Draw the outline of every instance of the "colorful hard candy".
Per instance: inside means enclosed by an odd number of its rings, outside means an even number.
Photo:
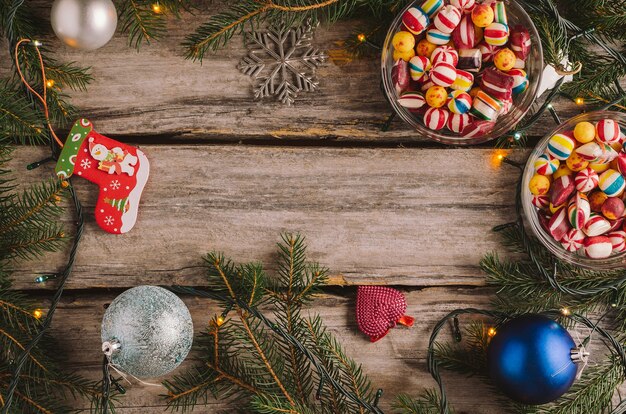
[[[549,197],[545,195],[536,195],[538,196],[533,196],[531,202],[536,208],[543,210],[547,210],[549,206],[550,202],[549,201]]]
[[[433,82],[437,85],[445,87],[451,86],[455,82],[457,75],[457,71],[455,67],[448,63],[442,62],[433,67],[430,72],[430,77]]]
[[[431,56],[432,65],[435,66],[439,63],[446,63],[450,64],[455,67],[457,66],[459,58],[459,54],[453,47],[446,45],[436,47]]]
[[[481,52],[482,60],[484,62],[492,62],[495,55],[500,49],[500,47],[495,45],[489,44],[484,41],[480,43],[478,47]]]
[[[594,140],[596,131],[595,130],[595,126],[589,122],[584,121],[577,123],[574,129],[574,136],[578,142],[585,144],[590,142]]]
[[[392,69],[391,77],[397,93],[400,94],[404,91],[407,90],[410,84],[410,78],[408,66],[408,62],[401,59],[396,61]]]
[[[470,15],[464,15],[459,24],[452,33],[452,38],[456,46],[460,49],[470,49],[475,47],[481,39],[482,35],[481,29],[473,24]]]
[[[434,18],[433,21],[435,28],[444,33],[452,33],[452,32],[460,22],[462,15],[461,10],[456,7],[452,5],[446,5],[440,10]]]
[[[468,13],[474,8],[475,4],[475,0],[450,0],[450,4],[456,7],[462,11]]]
[[[509,112],[513,105],[513,101],[512,98],[506,98],[501,100],[502,104],[501,111],[500,109],[499,115],[505,115]]]
[[[463,137],[468,139],[482,136],[492,131],[496,124],[494,121],[480,120],[473,120],[467,127],[463,129],[462,134]],[[548,180],[548,186],[549,184],[549,178]]]
[[[560,160],[566,160],[570,156],[573,151],[575,147],[575,142],[573,138],[569,134],[565,133],[557,133],[550,138],[547,149],[550,154],[554,157]]]
[[[600,143],[599,146],[601,150],[601,154],[595,162],[602,164],[606,164],[610,163],[617,158],[619,154],[608,144],[604,143]]]
[[[565,203],[560,205],[553,205],[551,202],[549,205],[549,210],[551,214],[555,214],[556,213],[560,210],[566,207],[566,205]]]
[[[494,20],[494,11],[489,5],[485,4],[477,4],[472,10],[471,14],[471,18],[473,22],[477,27],[481,27],[483,28],[489,26]]]
[[[529,84],[529,79],[527,74],[524,70],[520,69],[515,69],[515,68],[506,73],[514,79],[512,91],[514,95],[518,95],[524,92],[528,88]]]
[[[454,82],[450,87],[451,89],[469,92],[473,84],[474,80],[474,76],[469,72],[463,70],[457,69],[456,72],[456,78]]]
[[[514,69],[524,69],[525,67],[525,61],[522,60],[518,58],[517,57],[513,66]]]
[[[588,167],[589,163],[589,162],[583,159],[578,153],[574,152],[567,158],[566,163],[568,167],[571,171],[577,172],[582,170]]]
[[[394,61],[398,60],[400,59],[408,62],[411,58],[415,56],[415,51],[414,49],[410,49],[407,51],[403,52],[396,50],[393,51],[393,57]]]
[[[462,69],[473,72],[477,72],[480,71],[482,64],[482,52],[478,49],[461,49],[459,52],[459,60],[457,66],[458,69]]]
[[[568,217],[572,228],[581,230],[583,228],[590,217],[591,213],[589,201],[585,195],[581,193],[577,193],[575,197],[573,197],[568,206]]]
[[[576,151],[582,158],[590,162],[595,162],[600,159],[603,153],[603,150],[599,143],[595,142],[590,142],[583,145],[577,148]]]
[[[577,173],[574,180],[576,189],[577,191],[586,193],[592,190],[598,186],[599,180],[598,174],[593,170],[588,167],[583,169]]]
[[[510,32],[509,38],[510,40],[510,47],[515,54],[517,58],[523,61],[525,60],[530,52],[531,42],[530,33],[524,26],[520,25],[516,25]]]
[[[516,60],[516,56],[512,50],[508,48],[501,48],[495,55],[493,59],[494,64],[496,68],[502,71],[506,72],[514,68]]]
[[[610,197],[602,204],[601,212],[604,216],[606,218],[610,220],[616,220],[623,217],[625,209],[624,203],[621,198],[615,197]]]
[[[507,43],[509,36],[509,29],[507,25],[503,23],[493,22],[484,29],[484,41],[488,44],[496,46],[503,46]]]
[[[429,29],[426,34],[426,39],[430,42],[437,45],[443,45],[447,44],[450,40],[452,35],[448,33],[444,33],[436,29]]]
[[[620,219],[613,220],[609,220],[611,227],[609,231],[610,232],[616,231],[621,229],[624,230],[623,228],[624,218],[618,218]]]
[[[481,79],[481,89],[485,92],[497,99],[509,99],[512,97],[514,82],[514,78],[493,68],[489,68],[483,72]]]
[[[542,175],[550,175],[557,171],[560,163],[558,159],[554,158],[548,154],[544,153],[538,157],[534,164],[535,172]]]
[[[418,43],[416,47],[416,49],[417,55],[422,56],[429,58],[431,58],[431,56],[433,52],[437,47],[437,45],[431,43],[426,39],[421,39]]]
[[[564,236],[570,229],[570,227],[567,216],[567,212],[565,208],[562,208],[555,214],[550,218],[548,225],[549,232],[556,241],[561,241]]]
[[[615,231],[607,234],[606,237],[608,237],[611,242],[612,248],[613,253],[620,253],[626,251],[626,232],[621,230]]]
[[[430,63],[429,59],[423,56],[415,56],[410,59],[409,64],[409,68],[411,79],[416,81],[423,77],[426,72],[430,69]]]
[[[566,175],[572,176],[574,173],[567,167],[566,163],[561,163],[559,167],[555,173],[553,175],[553,179],[555,179],[561,176]]]
[[[612,169],[608,169],[608,170],[601,174],[599,178],[599,187],[607,196],[612,197],[620,195],[623,191],[626,184],[623,176],[619,172]]]
[[[600,215],[592,212],[584,226],[583,229],[586,235],[590,237],[599,236],[606,233],[610,230],[611,226],[608,220]]]
[[[561,244],[564,249],[570,252],[575,252],[579,250],[583,245],[585,239],[585,235],[582,231],[573,228],[566,233],[561,240]]]
[[[621,151],[616,159],[617,169],[622,175],[626,175],[626,153]]]
[[[424,32],[430,23],[430,20],[428,16],[421,8],[417,7],[411,7],[404,13],[402,17],[402,21],[404,25],[409,31],[415,35],[422,34],[420,33]]]
[[[418,82],[420,85],[420,90],[425,93],[432,87],[437,85],[434,84],[427,73]]]
[[[620,141],[620,128],[618,123],[611,119],[603,119],[597,123],[595,128],[596,132],[596,136],[599,141],[609,144]]]
[[[569,198],[575,190],[574,180],[569,176],[562,176],[554,180],[551,186],[552,190],[550,196],[550,200],[553,205],[559,206],[565,203]]]
[[[611,241],[608,237],[604,236],[587,237],[583,244],[584,249],[585,253],[589,258],[598,259],[608,258],[612,252],[612,245]]]
[[[598,213],[600,213],[603,205],[604,203],[608,198],[608,197],[604,192],[597,190],[599,191],[594,191],[588,195],[588,198],[590,202],[590,206],[592,211]]]
[[[408,91],[410,92],[405,92],[401,94],[397,102],[402,106],[410,110],[415,110],[423,107],[426,103],[424,96],[418,92]]]
[[[449,112],[442,108],[429,108],[424,115],[424,123],[429,129],[434,130],[439,130],[443,128],[446,124],[449,116]]]
[[[480,119],[488,121],[494,121],[497,117],[502,105],[501,101],[493,97],[482,91],[479,91],[474,100],[473,105],[470,111],[470,114]]]
[[[402,52],[406,52],[413,49],[415,46],[415,38],[413,34],[407,31],[399,31],[393,36],[392,40],[392,44],[395,50]]]
[[[440,10],[443,6],[443,0],[427,0],[421,5],[421,9],[430,17],[431,17]]]
[[[461,133],[466,126],[469,125],[471,118],[468,113],[462,114],[457,114],[453,113],[448,117],[447,128],[454,133]]]
[[[491,7],[494,13],[494,22],[497,22],[503,24],[508,25],[508,22],[505,5],[503,1],[495,1],[490,4]]]
[[[447,93],[445,88],[441,86],[436,85],[431,87],[427,90],[425,95],[426,101],[430,107],[439,108],[446,104],[447,98]]]
[[[454,90],[449,94],[448,107],[451,113],[458,114],[463,114],[469,111],[472,105],[472,98],[467,92],[459,90]]]
[[[597,172],[599,174],[600,174],[610,168],[610,165],[608,164],[600,164],[592,162],[590,162],[589,167],[590,168]]]
[[[544,175],[536,174],[529,180],[529,189],[532,194],[536,196],[548,194],[550,187],[550,182],[549,178]]]

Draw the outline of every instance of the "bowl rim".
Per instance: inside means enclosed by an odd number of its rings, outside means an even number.
[[[548,250],[559,258],[571,264],[594,270],[607,270],[626,267],[626,251],[612,255],[603,259],[595,259],[584,256],[576,252],[567,251],[542,228],[536,213],[537,209],[532,203],[532,195],[528,189],[528,183],[535,173],[534,164],[537,158],[545,152],[548,142],[553,135],[564,130],[571,129],[579,122],[584,121],[596,122],[602,119],[610,118],[616,120],[619,124],[623,133],[626,128],[626,113],[607,110],[598,110],[579,114],[561,123],[546,134],[533,149],[526,162],[522,176],[520,190],[523,213],[533,233]]]
[[[507,4],[514,4],[515,14],[520,14],[522,19],[529,23],[528,30],[533,40],[531,48],[534,48],[537,52],[538,67],[540,68],[537,78],[524,93],[523,101],[527,102],[524,109],[517,107],[516,116],[505,123],[508,127],[498,126],[498,120],[494,129],[481,137],[466,138],[454,133],[447,134],[442,132],[429,129],[420,122],[405,108],[401,106],[396,98],[392,93],[395,89],[391,77],[391,73],[395,62],[391,56],[392,52],[392,39],[400,26],[403,14],[417,3],[417,0],[406,5],[396,16],[390,25],[381,50],[381,73],[383,94],[392,107],[395,114],[399,116],[406,123],[416,130],[420,135],[432,140],[449,145],[478,145],[497,138],[512,130],[523,118],[537,100],[544,68],[543,49],[538,31],[531,18],[518,1],[514,0],[504,0]]]

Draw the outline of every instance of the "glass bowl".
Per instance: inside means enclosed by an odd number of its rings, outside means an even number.
[[[521,198],[525,219],[534,234],[549,251],[559,258],[573,264],[594,270],[607,270],[626,266],[626,252],[613,254],[609,257],[604,259],[595,259],[584,256],[582,252],[570,252],[566,250],[542,227],[537,214],[538,209],[531,203],[533,197],[528,188],[530,180],[535,172],[534,164],[538,157],[544,153],[550,139],[554,134],[566,131],[572,131],[578,122],[587,121],[592,123],[608,118],[618,122],[623,134],[626,130],[626,113],[607,111],[596,111],[578,115],[566,121],[548,133],[538,144],[530,155],[526,164],[522,178],[521,189],[522,193]]]
[[[509,113],[498,117],[494,129],[484,135],[468,138],[447,130],[446,128],[436,131],[430,129],[424,125],[421,115],[416,115],[398,103],[398,95],[392,80],[392,69],[394,64],[392,38],[403,27],[402,16],[406,10],[415,5],[419,5],[420,1],[409,4],[396,16],[389,29],[382,49],[381,70],[384,93],[396,113],[407,123],[417,130],[419,135],[448,145],[473,145],[483,143],[503,135],[512,130],[528,111],[536,99],[539,88],[543,70],[543,57],[540,37],[530,17],[515,0],[505,0],[509,28],[519,24],[526,27],[530,34],[532,45],[524,67],[529,79],[529,86],[526,91],[514,98],[514,103]]]

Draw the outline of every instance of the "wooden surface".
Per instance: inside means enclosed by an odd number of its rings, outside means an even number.
[[[46,39],[51,48],[60,48],[56,57],[91,66],[96,80],[87,92],[72,92],[72,101],[100,132],[126,142],[138,143],[151,159],[151,177],[145,191],[136,227],[126,236],[107,235],[94,224],[92,211],[98,188],[84,180],[76,180],[76,186],[87,213],[87,226],[76,266],[53,327],[68,365],[93,379],[100,374],[100,323],[105,305],[125,288],[142,284],[168,284],[203,285],[199,258],[209,250],[221,250],[239,260],[272,261],[280,231],[299,231],[307,236],[311,258],[332,269],[331,287],[311,306],[364,367],[376,386],[386,390],[381,406],[388,411],[394,395],[401,391],[414,395],[433,385],[425,366],[426,343],[433,324],[452,309],[469,306],[486,307],[493,292],[486,289],[478,263],[483,254],[501,248],[490,227],[513,219],[513,187],[518,174],[515,168],[495,166],[493,150],[484,148],[446,149],[423,140],[398,120],[389,132],[379,131],[390,110],[379,88],[378,59],[347,61],[333,58],[319,71],[320,93],[302,93],[292,109],[270,101],[254,102],[249,78],[234,69],[245,51],[237,37],[229,48],[206,58],[203,65],[183,60],[179,44],[184,35],[209,15],[201,11],[195,16],[186,15],[183,23],[173,23],[167,40],[135,51],[126,48],[126,40],[121,34],[97,52],[76,52],[62,47],[56,39]],[[398,286],[406,295],[409,314],[416,317],[416,324],[411,330],[395,329],[384,339],[372,345],[355,327],[354,311],[355,284],[380,284]],[[459,412],[496,413],[501,411],[480,382],[447,375],[451,398]],[[15,284],[19,289],[34,290],[45,306],[54,282],[42,287],[31,282],[38,273],[58,270],[66,256],[62,253],[16,267]],[[133,385],[121,402],[121,414],[162,412],[161,389]],[[21,168],[47,154],[44,148],[20,148],[11,164],[22,186],[52,175],[51,164],[30,172]],[[315,43],[337,55],[338,43],[358,25],[354,23],[318,29]],[[214,303],[186,297],[198,331],[216,311]],[[215,402],[194,411],[201,413],[229,412],[226,404]],[[562,100],[556,105],[563,119],[580,109]],[[553,123],[548,117],[530,132],[541,136]],[[523,161],[528,152],[518,150],[510,156]],[[71,210],[64,219],[71,230]],[[8,63],[4,59],[0,72],[7,73]]]

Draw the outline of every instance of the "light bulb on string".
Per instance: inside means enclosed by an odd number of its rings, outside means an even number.
[[[577,105],[583,105],[584,103],[584,99],[581,97],[576,97],[574,101]]]
[[[153,4],[152,7],[153,12],[157,14],[160,14],[162,11],[160,4],[157,2]]]
[[[43,313],[41,309],[36,309],[33,311],[33,315],[36,319],[40,319],[43,315]]]
[[[566,307],[565,307],[561,309],[561,314],[564,316],[569,316],[571,314],[570,310]]]
[[[357,35],[357,40],[362,43],[364,43],[367,39],[366,40],[366,35],[363,33],[361,33]]]
[[[46,82],[46,86],[47,88],[51,88],[55,85],[55,81],[52,79],[48,79]]]
[[[487,332],[487,334],[490,338],[491,337],[495,336],[497,332],[495,328],[494,327],[490,327]]]

